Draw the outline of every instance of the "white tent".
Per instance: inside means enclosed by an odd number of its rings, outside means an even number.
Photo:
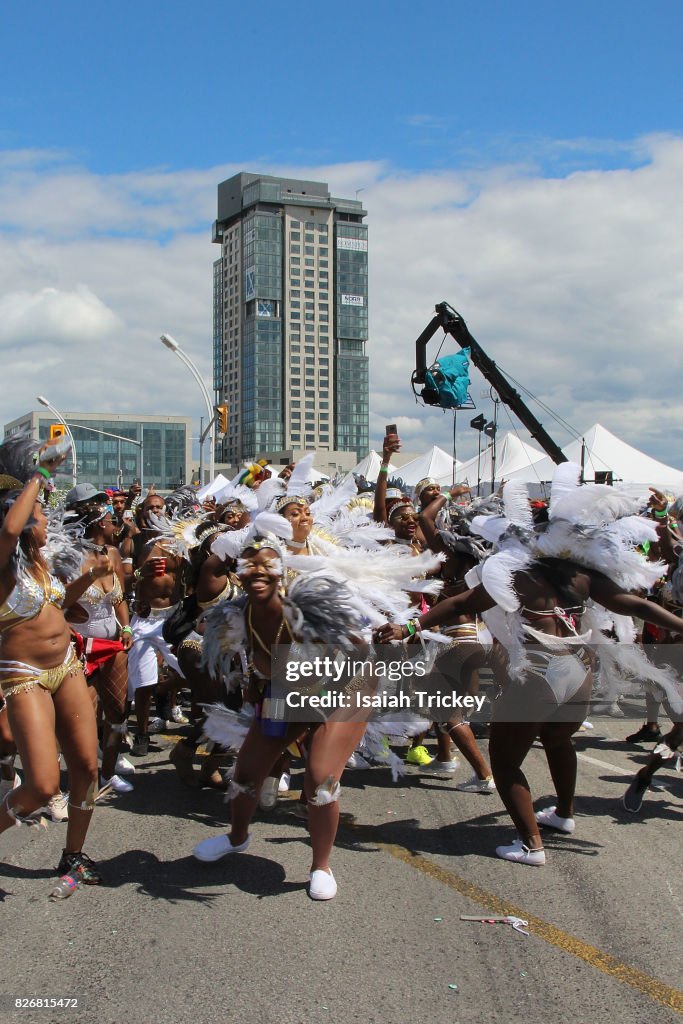
[[[507,480],[517,472],[526,470],[532,465],[546,459],[543,452],[522,441],[513,432],[508,432],[496,446],[496,481]],[[482,452],[480,457],[476,456],[457,466],[457,482],[476,486],[478,479],[482,484],[482,489],[486,491],[490,489],[493,447],[489,446]]]
[[[595,424],[583,436],[584,449],[583,454],[584,478],[586,482],[611,482],[634,494],[645,493],[650,486],[683,495],[683,472],[654,459],[623,441],[599,424]],[[537,484],[551,481],[555,465],[548,456],[528,467],[506,475],[506,479],[515,479]],[[569,460],[582,465],[582,439],[577,439],[564,447],[563,451]],[[604,479],[604,474],[611,474],[611,478]]]
[[[422,478],[431,477],[442,483],[453,483],[458,476],[460,463],[453,459],[448,453],[434,445],[428,452],[394,470],[395,475],[399,477],[409,486],[415,486]]]
[[[354,475],[364,477],[367,481],[375,483],[377,480],[382,460],[380,455],[372,449],[367,456],[356,465],[352,471]],[[389,475],[400,473],[392,463],[389,463]]]

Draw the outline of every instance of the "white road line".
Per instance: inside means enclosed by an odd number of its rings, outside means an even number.
[[[602,768],[607,768],[617,772],[621,775],[627,776],[633,773],[634,769],[627,766],[619,766],[589,756],[580,752],[577,752],[577,757],[581,760]]]

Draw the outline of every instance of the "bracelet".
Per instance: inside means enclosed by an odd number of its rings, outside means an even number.
[[[122,635],[124,634],[128,634],[132,636],[133,630],[132,632],[132,628],[128,625],[121,627],[120,631]]]
[[[381,465],[378,472],[381,473],[388,473],[388,466]]]
[[[654,510],[654,516],[657,518],[666,518],[668,515],[668,511],[669,510],[666,509],[662,510]]]
[[[414,620],[408,620],[406,624],[406,629],[407,627],[409,637],[413,637],[416,632],[416,628]]]
[[[48,470],[44,467],[37,465],[34,470],[34,475],[39,474],[43,476],[45,480],[49,481],[51,476]]]
[[[134,570],[133,575],[134,578],[138,580],[142,578],[143,574],[142,570],[138,568],[138,569]]]

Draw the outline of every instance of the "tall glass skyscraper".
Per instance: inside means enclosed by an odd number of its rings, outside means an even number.
[[[229,405],[228,431],[217,449],[217,459],[234,465],[250,457],[266,456],[274,460],[287,451],[309,449],[355,453],[358,460],[368,452],[368,250],[366,212],[359,201],[332,198],[327,184],[246,173],[240,173],[218,185],[218,212],[212,239],[221,246],[221,255],[214,265],[214,386],[221,404]]]

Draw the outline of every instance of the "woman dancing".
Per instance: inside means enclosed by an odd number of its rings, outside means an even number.
[[[82,850],[97,795],[98,781],[96,720],[84,675],[71,642],[71,632],[61,607],[64,599],[78,598],[98,579],[110,576],[113,568],[107,555],[99,555],[88,571],[66,587],[55,577],[50,575],[41,552],[46,541],[47,523],[40,498],[51,474],[63,460],[50,443],[39,450],[37,464],[31,460],[36,446],[26,439],[14,439],[0,445],[0,686],[7,703],[9,723],[24,770],[23,783],[7,795],[0,809],[0,833],[46,804],[59,788],[58,739],[69,773],[69,816],[65,847],[57,869],[59,875],[76,872],[86,885],[102,881],[94,863]]]
[[[508,657],[497,678],[505,676],[502,694],[495,702],[489,749],[494,782],[520,836],[511,844],[497,847],[496,854],[503,859],[539,866],[546,862],[539,825],[569,834],[575,830],[574,804],[577,770],[576,754],[571,739],[586,716],[592,682],[592,657],[588,645],[600,640],[600,661],[617,663],[620,655],[645,678],[658,671],[629,644],[610,644],[606,633],[616,626],[605,610],[620,616],[635,616],[680,633],[682,622],[658,606],[629,592],[657,577],[662,567],[645,562],[634,546],[655,534],[651,526],[631,513],[638,505],[607,487],[594,485],[578,488],[579,468],[567,463],[556,471],[547,530],[536,533],[525,492],[508,483],[504,493],[506,517],[478,517],[472,528],[500,548],[479,567],[480,583],[462,594],[452,596],[413,622],[416,629],[455,622],[460,614],[481,614],[498,641],[497,652]],[[521,767],[536,737],[543,745],[557,796],[557,805],[534,814],[529,785]],[[404,637],[408,628],[387,623],[376,632],[382,642]],[[626,639],[624,620],[618,626]],[[591,600],[603,608],[587,607]]]
[[[211,837],[195,845],[194,856],[201,861],[215,861],[229,854],[244,852],[250,843],[249,827],[264,782],[283,752],[302,732],[302,722],[285,723],[271,721],[267,712],[273,666],[283,658],[283,646],[302,636],[307,641],[348,648],[361,640],[361,623],[345,584],[320,576],[302,578],[292,584],[288,597],[284,598],[281,589],[283,574],[283,546],[274,538],[256,537],[242,551],[237,571],[246,595],[241,601],[225,602],[207,615],[204,647],[212,670],[228,670],[235,651],[242,649],[248,655],[248,699],[256,702],[257,714],[239,751],[230,788],[232,826],[229,834]],[[304,779],[304,792],[308,802],[308,821],[312,849],[309,894],[313,900],[332,900],[338,889],[329,862],[339,820],[340,781],[346,761],[365,732],[366,722],[328,720],[313,726]]]
[[[116,773],[117,761],[126,727],[128,672],[128,651],[133,643],[127,602],[124,597],[125,582],[124,569],[118,549],[114,546],[115,524],[106,493],[96,491],[90,484],[80,484],[66,495],[66,524],[76,524],[84,530],[80,546],[83,550],[83,560],[77,575],[86,574],[104,552],[109,559],[112,569],[110,575],[93,583],[77,598],[70,595],[70,601],[64,603],[67,619],[85,640],[86,677],[94,686],[100,701],[103,715],[101,785],[121,794],[133,791],[133,785]]]

